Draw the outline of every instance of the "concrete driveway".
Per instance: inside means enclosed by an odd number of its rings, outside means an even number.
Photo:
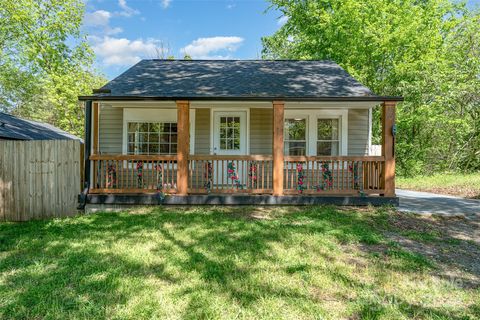
[[[480,200],[466,199],[457,197],[430,193],[396,189],[396,193],[399,198],[400,204],[398,210],[405,212],[410,212],[422,214],[435,214],[447,216],[455,216],[480,217]]]

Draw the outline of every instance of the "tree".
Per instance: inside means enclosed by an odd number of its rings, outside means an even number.
[[[98,86],[105,81],[92,67],[94,57],[93,53],[80,29],[84,12],[84,3],[79,0],[2,0],[0,6],[0,109],[29,118],[48,122],[70,132],[81,135],[83,131],[83,110],[78,103],[78,95],[91,94],[91,88]]]
[[[264,58],[305,59],[332,59],[379,95],[402,95],[406,99],[398,108],[397,160],[399,173],[409,175],[448,169],[480,169],[480,161],[478,155],[480,144],[472,145],[473,141],[478,141],[479,130],[478,119],[479,102],[478,93],[479,59],[478,50],[480,44],[478,24],[478,12],[468,10],[464,3],[456,3],[446,0],[318,0],[271,0],[272,6],[282,12],[289,20],[273,35],[262,39],[264,47],[262,53]],[[379,139],[379,125],[374,123],[375,138]]]

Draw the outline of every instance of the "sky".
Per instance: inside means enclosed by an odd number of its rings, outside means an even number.
[[[157,54],[156,50],[162,48],[177,59],[183,58],[186,52],[195,59],[255,59],[261,56],[261,37],[273,34],[285,21],[280,12],[268,9],[269,4],[262,0],[111,0],[91,0],[87,2],[83,28],[97,56],[96,66],[108,79],[112,79],[143,58],[157,58],[163,54]]]
[[[261,37],[273,34],[286,20],[280,12],[269,8],[269,2],[262,0],[86,0],[86,12],[82,29],[88,34],[88,40],[96,54],[96,66],[108,79],[112,79],[143,58],[157,58],[167,55],[172,55],[179,60],[187,53],[195,59],[259,59],[261,55]],[[480,0],[468,0],[469,6],[480,5]]]

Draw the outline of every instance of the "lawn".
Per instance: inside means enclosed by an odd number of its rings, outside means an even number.
[[[456,173],[439,174],[430,176],[419,176],[411,178],[396,177],[396,183],[398,188],[432,192],[442,194],[452,195],[476,199],[480,199],[480,172],[475,173],[464,174]]]
[[[0,224],[0,319],[152,319],[157,318],[180,319],[322,319],[411,319],[478,319],[480,315],[480,236],[478,232],[479,221],[456,218],[445,219],[399,214],[392,209],[318,207],[250,208],[158,208],[137,210],[133,213],[103,213],[58,220]]]

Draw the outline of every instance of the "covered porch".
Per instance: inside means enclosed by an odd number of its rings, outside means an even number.
[[[99,120],[100,104],[95,101],[87,102],[87,111],[91,120],[91,149],[86,151],[86,177],[90,178],[88,192],[91,203],[149,203],[158,199],[163,203],[185,204],[190,203],[213,203],[249,204],[258,202],[276,204],[293,202],[300,203],[327,203],[326,198],[347,199],[360,199],[357,203],[376,198],[387,200],[395,199],[395,167],[394,152],[395,100],[378,101],[382,111],[382,152],[380,156],[362,155],[351,155],[341,151],[347,144],[342,144],[340,134],[335,140],[329,141],[328,156],[317,152],[313,155],[294,151],[295,148],[302,148],[301,142],[293,139],[289,145],[285,122],[288,117],[289,109],[284,101],[269,101],[271,116],[267,127],[271,129],[271,139],[265,139],[271,146],[271,152],[257,155],[251,147],[245,153],[231,137],[219,132],[231,132],[235,136],[235,127],[229,128],[229,122],[225,122],[225,128],[216,129],[212,122],[210,131],[218,133],[218,138],[213,135],[208,154],[198,154],[192,144],[199,131],[192,130],[192,101],[177,99],[176,104],[176,139],[176,154],[113,154],[101,153],[99,147]],[[321,145],[326,143],[317,137],[314,142],[306,133],[305,144]],[[241,115],[232,123],[242,123]],[[243,145],[241,136],[237,143]]]

